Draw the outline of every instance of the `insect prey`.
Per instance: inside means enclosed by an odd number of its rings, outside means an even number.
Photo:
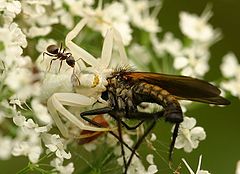
[[[145,72],[136,72],[126,69],[119,69],[112,73],[107,79],[108,82],[107,89],[102,95],[103,99],[107,100],[108,106],[106,107],[83,112],[80,116],[84,117],[88,115],[92,115],[108,113],[111,117],[115,119],[118,125],[118,132],[120,141],[122,142],[122,126],[128,129],[135,129],[145,121],[149,121],[149,127],[147,127],[144,133],[132,148],[132,153],[127,162],[125,158],[122,143],[121,146],[126,173],[135,152],[143,140],[154,127],[158,118],[163,118],[168,122],[175,124],[175,125],[169,150],[169,160],[172,161],[172,154],[176,139],[178,135],[179,124],[183,121],[183,115],[181,107],[178,100],[187,100],[218,105],[229,105],[230,103],[228,100],[220,96],[221,91],[213,85],[203,80],[198,79],[186,76],[169,75],[165,74]],[[138,106],[143,102],[154,103],[164,107],[161,111],[151,113],[138,111]],[[138,124],[134,126],[129,126],[122,118],[139,120]]]

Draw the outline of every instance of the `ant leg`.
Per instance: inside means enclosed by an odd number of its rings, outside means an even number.
[[[62,62],[63,62],[61,59],[59,68],[58,73],[60,73],[60,70],[62,66]]]
[[[61,41],[59,51],[60,53],[63,47],[62,45],[63,45]]]
[[[49,72],[51,68],[52,62],[58,59],[59,58],[53,58],[50,63],[49,66],[48,70],[46,71]]]
[[[44,60],[45,56],[46,53],[48,56],[55,57],[57,57],[53,54],[51,54],[47,52],[43,52],[43,58],[41,62],[41,64]]]

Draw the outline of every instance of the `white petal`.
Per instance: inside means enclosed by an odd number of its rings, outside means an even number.
[[[235,76],[237,72],[237,70],[239,66],[239,64],[235,55],[233,54],[235,53],[229,53],[223,57],[223,61],[220,67],[221,70],[223,75],[228,78]]]
[[[176,69],[180,69],[186,66],[188,63],[189,62],[187,58],[185,57],[176,57],[174,60],[174,66]]]
[[[182,127],[188,129],[192,129],[196,124],[196,119],[192,117],[184,117],[184,120],[181,124]]]
[[[23,116],[17,116],[13,117],[13,122],[18,126],[23,126],[25,122],[26,118]]]
[[[191,132],[192,139],[194,140],[198,139],[199,140],[204,140],[206,137],[206,133],[202,127],[197,127],[193,128],[190,132]]]
[[[198,171],[196,174],[212,174],[208,172],[209,171],[203,170]]]
[[[49,145],[45,145],[51,152],[55,152],[57,150],[57,146],[52,144],[47,144]]]
[[[155,141],[157,139],[156,134],[152,133],[151,136],[150,141]]]
[[[146,159],[149,164],[153,164],[153,158],[154,158],[153,154],[148,154],[146,158]]]
[[[175,148],[180,149],[184,147],[186,143],[186,139],[183,135],[179,135],[176,140],[175,144]]]
[[[149,174],[153,174],[158,172],[157,166],[155,165],[150,165],[148,168],[148,172],[147,173]]]
[[[186,144],[185,142],[184,151],[189,153],[192,152],[193,148],[193,144],[189,142],[187,143]]]
[[[30,161],[33,163],[37,163],[39,158],[42,151],[41,147],[37,146],[33,147],[31,147],[30,152],[28,156]]]
[[[236,170],[235,174],[240,174],[240,159],[237,163]]]

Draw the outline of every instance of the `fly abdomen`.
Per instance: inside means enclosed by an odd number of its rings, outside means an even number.
[[[183,121],[182,111],[180,105],[173,95],[172,95],[166,90],[160,87],[155,85],[142,82],[134,87],[134,93],[135,93],[140,103],[141,102],[147,102],[156,103],[164,107],[164,114],[166,121],[168,121],[174,123],[179,123]],[[137,96],[142,96],[140,97]]]

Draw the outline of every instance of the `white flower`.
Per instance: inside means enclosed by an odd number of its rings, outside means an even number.
[[[36,116],[39,121],[45,124],[52,124],[52,119],[48,112],[47,107],[40,103],[41,102],[37,99],[33,99],[31,103],[32,108]]]
[[[13,117],[13,121],[16,125],[20,127],[24,125],[26,120],[26,118],[24,116],[20,115]]]
[[[15,156],[19,156],[21,155],[28,156],[29,160],[33,163],[37,163],[39,158],[42,151],[42,150],[41,146],[37,145],[38,144],[33,144],[29,141],[16,141],[18,142],[14,143],[14,148],[13,146],[12,154]]]
[[[16,124],[21,128],[19,129],[18,129],[16,138],[14,139],[12,151],[12,155],[16,156],[25,155],[23,156],[28,156],[29,160],[33,163],[37,163],[40,156],[42,152],[41,142],[39,134],[35,129],[38,125],[34,123],[32,119],[30,119],[26,120],[23,116],[15,116],[13,119],[15,124]]]
[[[148,168],[148,169],[146,173],[147,174],[154,174],[158,172],[157,166],[155,165],[150,165]]]
[[[29,38],[33,38],[39,36],[45,36],[51,32],[51,27],[47,26],[45,27],[41,27],[33,26],[28,30],[27,34]]]
[[[21,91],[23,87],[29,84],[32,80],[31,81],[32,77],[31,79],[31,73],[28,69],[24,68],[16,68],[14,69],[13,69],[9,72],[7,77],[5,81],[6,85],[8,85],[10,89],[16,92]]]
[[[39,39],[37,44],[36,45],[36,50],[40,53],[44,53],[42,52],[46,51],[47,47],[50,45],[57,45],[57,42],[55,40],[51,39],[46,39],[40,38],[42,39]]]
[[[198,165],[197,170],[198,171],[194,172],[193,171],[186,161],[184,160],[186,159],[182,159],[182,160],[188,169],[190,173],[191,174],[211,174],[209,172],[205,170],[201,170],[200,167],[201,169],[201,165],[202,155],[200,155],[199,160],[199,161]]]
[[[191,47],[183,49],[182,52],[182,54],[177,56],[174,60],[174,64],[173,64],[176,69],[181,70],[181,74],[184,75],[189,76],[200,77],[204,76],[209,69],[209,66],[208,61],[210,56],[208,50],[198,45],[192,45]]]
[[[3,160],[8,160],[11,156],[12,146],[13,142],[11,138],[8,136],[1,136],[0,134],[0,159]]]
[[[240,174],[240,161],[237,162],[236,170],[235,174]]]
[[[234,77],[238,72],[240,68],[236,55],[233,53],[231,52],[227,54],[223,57],[223,61],[220,67],[222,73],[224,77],[229,78]]]
[[[65,166],[63,166],[63,161],[61,159],[57,158],[56,158],[52,160],[50,164],[51,164],[51,166],[55,167],[57,171],[59,171],[60,174],[69,174],[73,173],[74,169],[73,163],[72,162]]]
[[[240,65],[236,57],[233,53],[228,53],[230,54],[225,55],[223,59],[223,61],[220,67],[222,72],[223,76],[225,76],[227,79],[222,82],[221,85],[222,89],[229,91],[232,95],[237,97],[240,98]]]
[[[159,11],[161,7],[161,1],[154,0],[150,1],[142,1],[128,0],[124,0],[123,2],[125,5],[127,9],[127,13],[128,13],[131,19],[131,22],[136,26],[148,32],[154,33],[159,32],[160,32],[161,28],[158,25],[158,20],[157,16]],[[150,8],[152,8],[153,6],[154,8],[150,14]]]
[[[162,40],[160,42],[158,39],[156,34],[152,34],[150,38],[153,45],[154,50],[160,57],[167,53],[168,53],[175,57],[175,56],[179,56],[181,54],[182,48],[183,47],[181,41],[173,36],[173,34],[169,32],[168,32],[166,33],[165,33]]]
[[[5,23],[6,23],[10,24],[16,16],[18,14],[21,12],[21,3],[17,0],[8,1],[4,0],[1,0],[0,3],[0,13],[2,10],[3,14],[0,14],[3,16]]]
[[[24,31],[27,33],[28,37],[34,38],[35,37],[40,36],[44,36],[48,34],[52,31],[52,25],[55,24],[61,24],[65,26],[67,28],[72,28],[73,26],[73,19],[69,12],[64,9],[66,8],[63,8],[63,2],[54,0],[54,1],[49,0],[39,1],[26,1],[28,0],[21,2],[22,4],[22,8],[24,15],[28,16],[27,20],[23,21],[29,25],[25,25]]]
[[[184,34],[191,39],[194,40],[202,42],[210,43],[215,42],[218,38],[219,40],[220,35],[219,31],[213,29],[213,27],[209,24],[207,23],[210,18],[211,18],[212,14],[211,9],[210,10],[208,6],[206,8],[200,17],[194,14],[192,14],[185,12],[181,12],[180,15],[180,28],[183,33]]]
[[[139,70],[140,69],[144,70],[146,68],[146,64],[147,66],[151,61],[151,56],[147,48],[138,44],[132,44],[130,48],[129,49],[129,58],[130,56],[136,66],[137,66]]]
[[[196,118],[184,117],[184,121],[180,124],[178,136],[176,140],[175,147],[176,149],[184,148],[184,151],[189,152],[193,151],[192,150],[197,148],[200,141],[204,140],[206,138],[206,134],[203,128],[201,127],[194,127],[196,124]]]
[[[129,25],[129,17],[127,14],[123,4],[119,2],[114,2],[110,4],[105,4],[103,9],[101,2],[99,3],[97,8],[95,9],[89,6],[84,7],[82,11],[80,10],[79,10],[79,5],[75,6],[76,3],[77,3],[81,4],[80,6],[82,6],[82,2],[81,1],[75,3],[69,4],[72,12],[84,18],[88,18],[88,24],[86,24],[94,30],[101,32],[102,36],[105,36],[107,31],[110,27],[113,27],[119,31],[123,40],[124,45],[128,45],[132,39],[131,32],[132,34],[132,30]]]
[[[13,68],[11,67],[15,64],[18,64],[21,58],[20,57],[23,51],[22,48],[23,46],[24,48],[27,46],[27,42],[26,37],[16,23],[11,23],[10,25],[6,25],[2,28],[0,28],[0,43],[3,44],[3,50],[0,50],[0,55],[1,59],[4,63],[4,66],[7,68]]]
[[[146,159],[149,164],[153,164],[153,160],[154,156],[152,154],[148,154],[146,158]]]
[[[64,139],[60,138],[60,136],[55,134],[52,135],[47,133],[43,133],[42,135],[42,139],[45,145],[51,152],[55,152],[57,157],[61,159],[69,159],[71,158],[71,154],[70,152],[68,153],[64,150],[65,148]]]
[[[152,142],[156,140],[157,138],[155,133],[151,133],[151,136],[150,141],[152,141]]]

